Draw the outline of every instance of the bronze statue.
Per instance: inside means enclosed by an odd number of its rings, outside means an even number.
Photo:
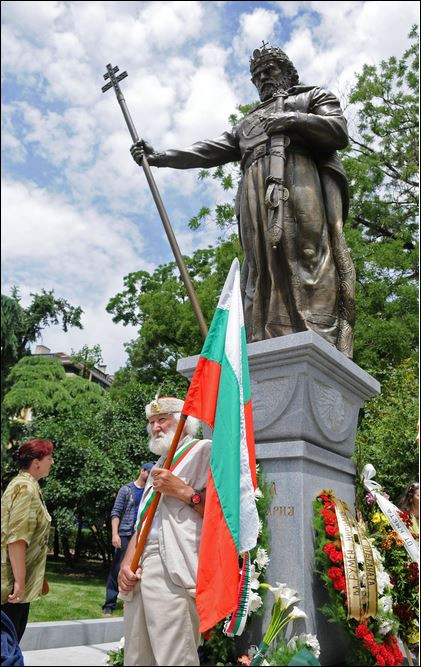
[[[252,79],[262,102],[244,117],[233,130],[213,140],[200,141],[185,149],[156,152],[147,142],[139,141],[130,148],[135,161],[140,165],[144,153],[150,165],[183,169],[197,167],[208,168],[234,161],[241,161],[242,177],[236,197],[236,211],[245,258],[242,269],[242,288],[247,339],[251,342],[312,329],[348,356],[352,357],[355,273],[343,232],[343,225],[348,211],[348,191],[345,173],[336,151],[348,144],[347,125],[336,96],[320,87],[299,85],[297,70],[282,49],[269,47],[264,44],[254,51],[250,64]]]

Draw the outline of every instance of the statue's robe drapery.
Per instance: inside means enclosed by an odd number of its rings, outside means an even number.
[[[264,130],[263,117],[275,111],[276,98],[262,103],[242,119],[232,132],[226,132],[216,139],[201,141],[183,150],[169,150],[159,154],[159,165],[176,168],[211,167],[240,160],[243,174],[236,199],[240,236],[245,255],[242,271],[242,287],[247,337],[249,342],[312,329],[334,345],[338,342],[341,308],[341,266],[352,275],[353,270],[342,232],[338,232],[333,217],[340,218],[341,226],[347,215],[348,193],[344,170],[336,152],[348,144],[347,126],[337,99],[333,94],[318,87],[294,86],[288,90],[283,111],[299,113],[294,129],[288,132],[290,143],[286,150],[285,185],[289,192],[289,198],[284,204],[282,242],[274,249],[266,237],[268,214],[264,201],[270,166],[270,140]],[[339,210],[334,211],[326,205],[325,196],[327,182],[333,183],[338,192]],[[348,285],[348,295],[353,289],[353,285]]]

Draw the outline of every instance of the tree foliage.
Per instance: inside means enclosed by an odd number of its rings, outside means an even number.
[[[80,364],[82,368],[82,377],[87,379],[89,378],[90,370],[102,363],[103,360],[101,346],[97,344],[92,347],[85,345],[78,351],[71,350],[71,361],[76,364]]]
[[[28,355],[18,362],[9,375],[4,402],[5,413],[12,424],[12,451],[28,438],[39,437],[52,440],[55,446],[54,455],[55,464],[44,483],[46,501],[64,543],[76,523],[89,525],[97,543],[98,552],[106,559],[111,557],[110,521],[109,516],[116,493],[121,485],[137,478],[141,464],[152,457],[147,448],[146,421],[143,408],[152,396],[138,385],[132,386],[119,396],[117,391],[112,395],[97,384],[78,377],[67,377],[59,360]],[[5,456],[3,462],[3,484],[7,483],[15,472],[10,456]],[[25,423],[16,419],[23,407],[32,409],[32,419]]]
[[[139,326],[139,337],[126,345],[130,367],[136,371],[138,382],[157,385],[170,376],[181,387],[186,387],[185,383],[175,371],[178,358],[199,353],[203,343],[193,311],[174,261],[157,268],[152,274],[144,271],[129,274],[124,279],[125,289],[110,300],[107,306],[107,311],[113,314],[113,321]],[[217,248],[210,248],[195,251],[192,258],[184,257],[186,264],[200,303],[206,321],[209,325],[232,261],[235,256],[241,256],[241,250],[237,237],[232,237]]]
[[[365,464],[370,463],[377,469],[376,481],[381,484],[390,496],[393,502],[397,503],[406,485],[418,478],[418,468],[419,449],[415,441],[418,416],[418,364],[415,355],[404,360],[396,368],[384,370],[384,380],[380,394],[365,405],[364,415],[358,430],[354,457],[357,463],[357,487],[356,502],[358,510],[365,508],[366,504],[363,500],[366,493],[360,479],[361,472]]]
[[[82,328],[81,320],[82,308],[72,306],[64,299],[55,297],[53,290],[47,291],[42,289],[41,294],[31,294],[32,302],[26,309],[20,304],[21,300],[18,289],[14,286],[10,296],[1,294],[1,397],[3,397],[6,378],[10,370],[18,360],[29,353],[29,345],[37,339],[44,328],[52,324],[60,324],[66,333],[68,328],[74,326]]]
[[[350,145],[342,154],[350,186],[351,199],[350,212],[345,231],[357,273],[357,318],[355,332],[355,361],[376,374],[389,366],[405,359],[417,346],[418,312],[417,294],[418,258],[418,208],[419,74],[419,48],[417,31],[414,27],[410,34],[411,44],[400,59],[393,57],[381,62],[379,66],[365,65],[350,96],[350,103],[358,110],[355,132],[351,130]]]

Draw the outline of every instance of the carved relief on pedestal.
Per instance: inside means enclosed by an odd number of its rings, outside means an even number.
[[[348,398],[334,386],[322,382],[313,378],[309,378],[309,400],[313,415],[318,426],[324,436],[330,440],[337,442],[343,441],[349,436],[352,429],[356,428],[359,406],[353,401]]]
[[[252,377],[251,380],[251,392],[252,400],[254,425],[256,433],[270,426],[277,421],[287,408],[294,394],[297,383],[297,376],[290,376],[288,377],[276,377],[268,379],[266,378],[259,381]]]

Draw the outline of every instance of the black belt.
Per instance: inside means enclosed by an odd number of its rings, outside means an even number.
[[[243,158],[241,162],[241,169],[244,173],[250,167],[252,163],[261,158],[269,154],[269,146],[265,143],[266,144],[261,144],[255,147],[250,153],[246,153]]]
[[[245,173],[252,163],[266,156],[270,155],[270,147],[266,142],[265,144],[261,144],[255,147],[251,152],[244,155],[240,165],[243,173]],[[297,153],[311,157],[311,151],[304,146],[300,144],[295,143],[291,143],[287,148],[287,152]]]

